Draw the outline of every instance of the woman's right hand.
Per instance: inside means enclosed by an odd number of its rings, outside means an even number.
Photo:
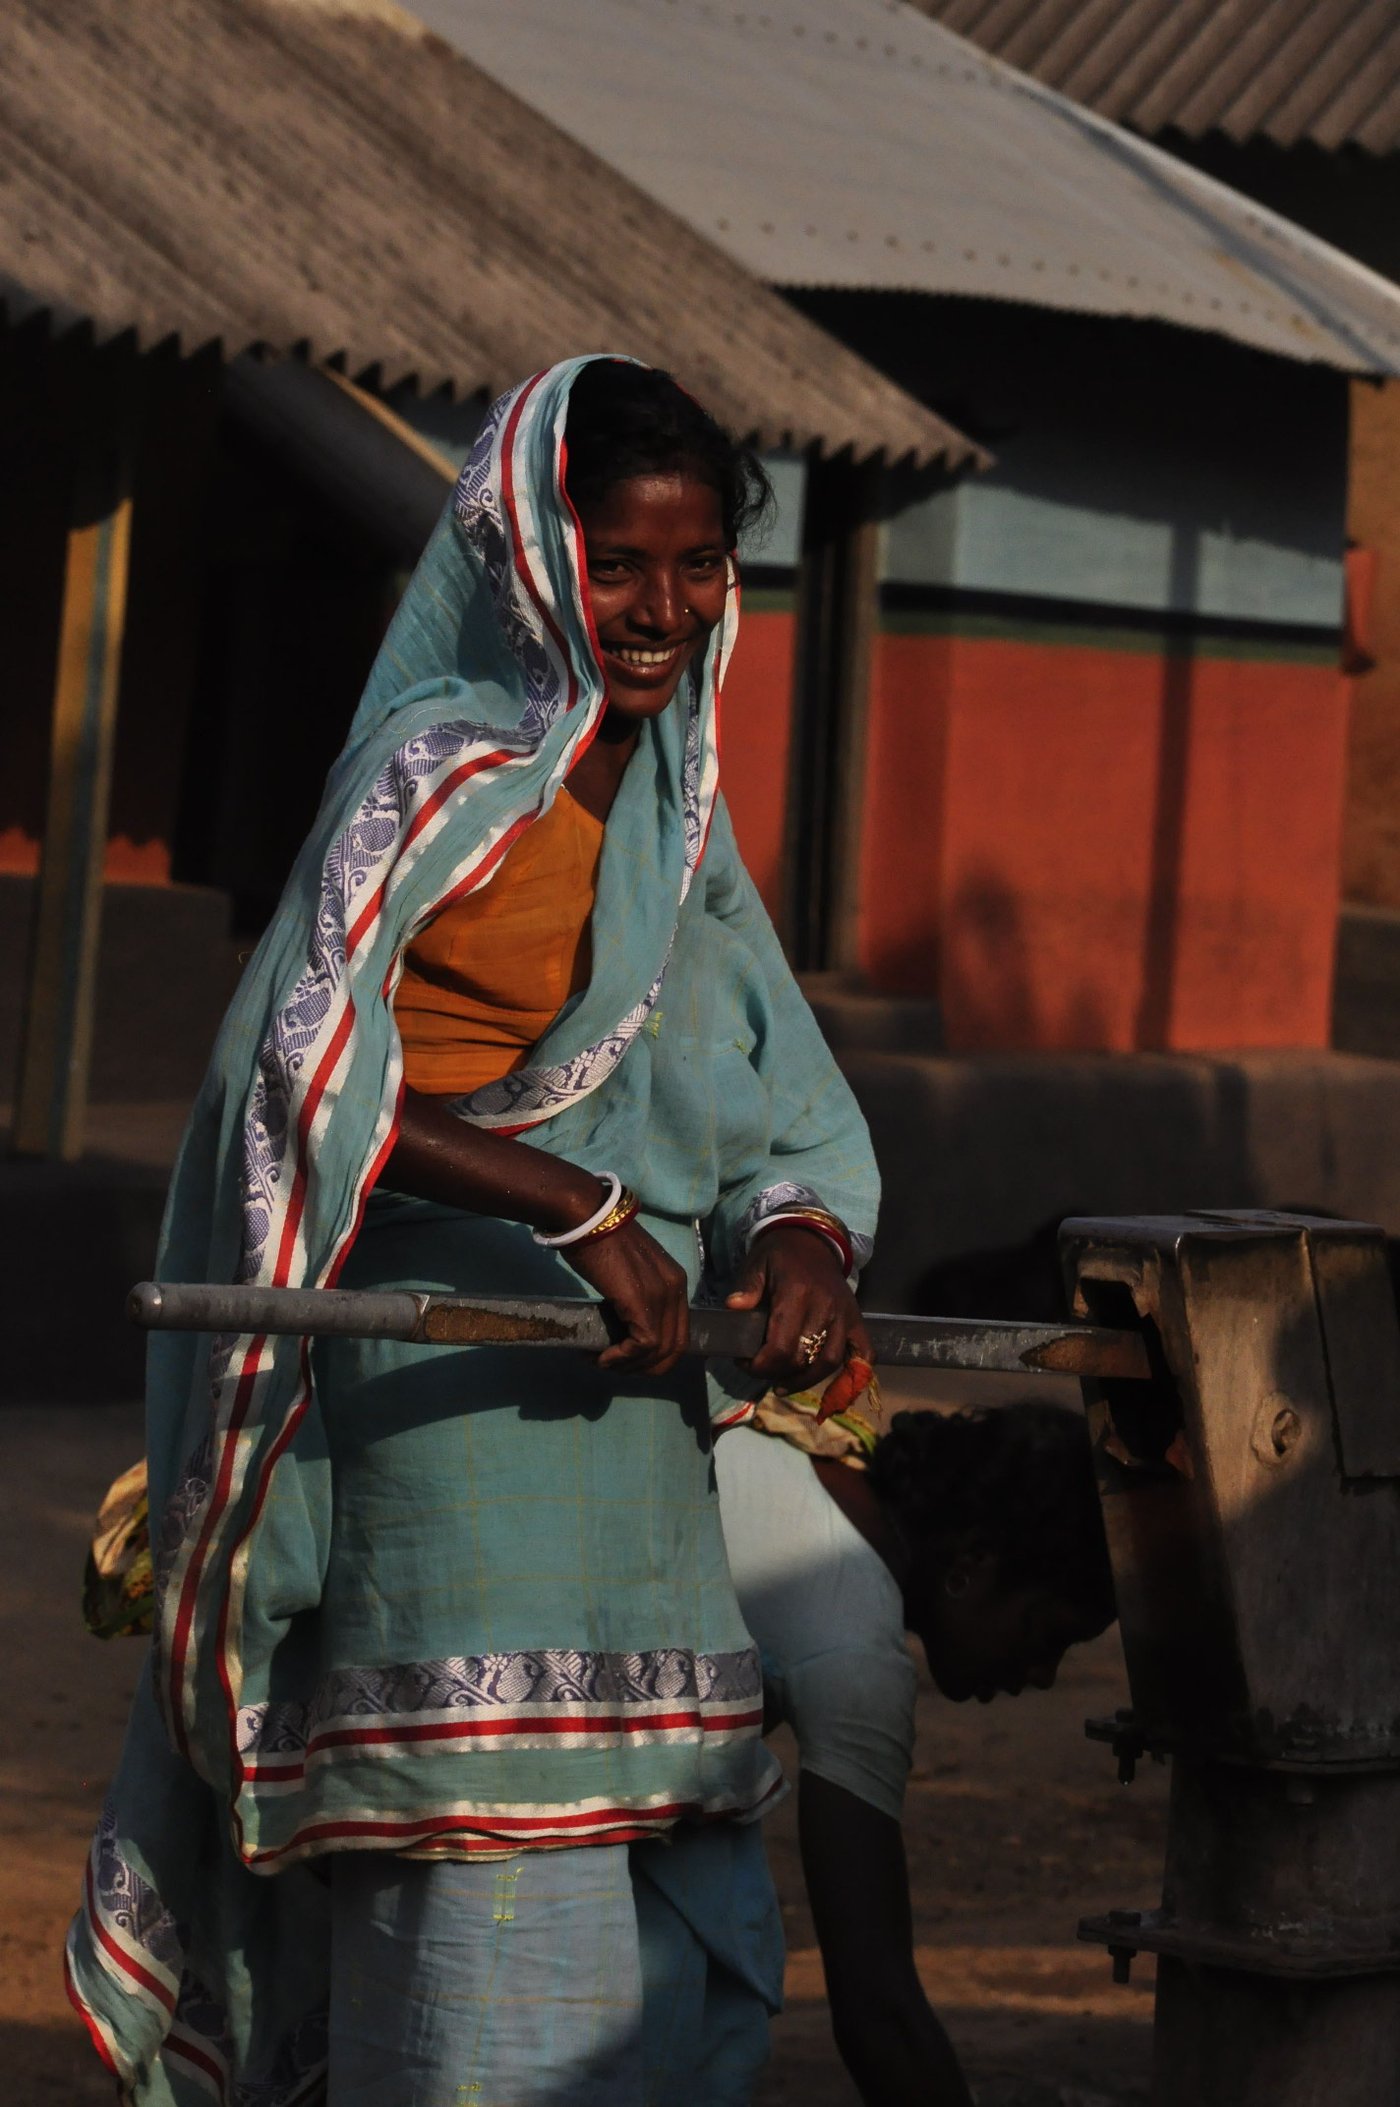
[[[618,1230],[594,1242],[566,1248],[559,1254],[606,1300],[627,1331],[626,1338],[607,1348],[599,1357],[598,1366],[628,1374],[665,1375],[675,1364],[688,1344],[689,1297],[686,1270],[633,1218]]]
[[[384,1182],[395,1191],[524,1223],[553,1235],[585,1222],[596,1212],[608,1188],[596,1174],[535,1148],[523,1140],[472,1127],[431,1097],[405,1090],[398,1138],[384,1173]],[[612,1306],[628,1335],[600,1355],[599,1365],[631,1374],[664,1374],[672,1368],[688,1342],[688,1286],[684,1270],[635,1219],[597,1242],[562,1247],[560,1254]]]

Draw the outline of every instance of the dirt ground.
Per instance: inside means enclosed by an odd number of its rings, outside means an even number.
[[[1110,1753],[1084,1740],[1083,1720],[1127,1701],[1120,1652],[1113,1634],[1071,1656],[1055,1690],[981,1707],[954,1707],[923,1690],[918,1753],[907,1818],[920,1971],[988,2107],[1137,2107],[1146,2100],[1151,2008],[1151,1965],[1138,1961],[1130,1987],[1113,1986],[1106,1955],[1075,1940],[1080,1914],[1155,1901],[1160,1873],[1166,1778],[1150,1766],[1130,1790],[1118,1786]],[[83,1633],[77,1613],[81,1563],[92,1514],[105,1485],[140,1452],[138,1408],[10,1408],[0,1415],[0,1622],[11,1689],[0,1744],[0,2060],[5,2107],[110,2107],[111,2089],[64,1997],[58,1955],[142,1650],[137,1642],[98,1643]],[[852,2107],[857,2098],[830,2046],[820,1964],[802,1892],[791,1800],[769,1823],[789,1942],[788,1997],[761,2100],[768,2107]]]

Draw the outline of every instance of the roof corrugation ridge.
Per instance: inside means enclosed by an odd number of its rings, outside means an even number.
[[[1077,68],[1056,77],[1057,87],[1116,121],[1128,120],[1140,97],[1156,83],[1180,44],[1183,17],[1198,19],[1210,13],[1219,0],[1178,0],[1177,10],[1169,17],[1144,21],[1142,9],[1120,6],[1114,10],[1111,30]],[[1077,12],[1080,0],[1067,0]]]
[[[1344,26],[1357,1],[1337,7],[1338,21],[1330,21],[1308,0],[1271,0],[1233,48],[1229,99],[1221,105],[1220,84],[1203,65],[1196,90],[1179,107],[1175,121],[1188,132],[1212,123],[1238,141],[1260,133],[1275,139],[1280,135],[1271,120],[1290,91],[1296,93],[1300,79],[1311,85],[1312,69],[1327,49],[1331,36]],[[1140,106],[1143,129],[1158,129],[1157,109],[1151,97]]]
[[[1350,143],[1377,154],[1400,150],[1400,8],[1389,0],[1269,0],[1243,7],[1228,0],[1117,0],[1111,28],[1098,37],[1092,25],[1102,20],[1099,0],[912,0],[912,4],[991,53],[1111,117],[1148,133],[1175,129],[1195,138],[1218,130],[1239,141],[1261,135],[1284,147],[1309,140],[1329,151]],[[1122,56],[1121,70],[1112,63],[1091,63],[1095,42]]]
[[[1383,56],[1386,34],[1396,15],[1394,0],[1356,0],[1349,20],[1328,38],[1302,77],[1285,78],[1265,121],[1271,137],[1295,139],[1310,121],[1317,132],[1325,130],[1338,99],[1359,91],[1362,106],[1372,105],[1386,83]]]
[[[18,311],[50,308],[63,325],[85,314],[101,337],[132,329],[144,345],[173,337],[188,350],[218,340],[232,353],[259,342],[466,393],[498,388],[564,353],[616,344],[674,363],[727,420],[770,440],[963,461],[975,453],[962,437],[621,176],[382,0],[32,0],[0,17],[0,170],[8,205],[0,221],[0,271],[18,291]]]
[[[1368,55],[1357,63],[1349,80],[1341,82],[1312,120],[1311,135],[1320,146],[1334,148],[1350,141],[1376,152],[1392,150],[1400,136],[1400,39],[1394,35],[1396,12],[1394,0],[1375,0],[1371,10],[1375,26],[1375,38]]]

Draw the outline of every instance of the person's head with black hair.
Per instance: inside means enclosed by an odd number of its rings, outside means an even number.
[[[621,360],[597,359],[584,366],[572,384],[565,433],[565,489],[582,528],[592,611],[615,736],[666,709],[688,664],[724,615],[731,557],[741,534],[762,519],[773,501],[768,479],[752,450],[736,441],[666,372]]]
[[[934,1680],[944,1694],[957,1700],[1050,1685],[1066,1647],[1102,1632],[1116,1615],[1111,1569],[1083,1415],[1049,1403],[1023,1402],[951,1414],[899,1412],[869,1460],[869,1484],[899,1545],[907,1625],[922,1639]]]
[[[641,477],[679,476],[700,481],[718,496],[725,549],[733,552],[741,535],[763,519],[773,503],[770,480],[752,449],[733,438],[667,371],[616,359],[596,359],[583,368],[572,385],[566,428],[566,489],[580,515],[592,509],[618,483]]]

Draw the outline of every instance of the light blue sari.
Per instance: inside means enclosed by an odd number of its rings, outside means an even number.
[[[727,1579],[709,1453],[709,1420],[743,1412],[743,1396],[709,1397],[691,1365],[664,1384],[608,1385],[591,1365],[551,1354],[168,1335],[152,1345],[147,1402],[151,1513],[159,1517],[157,1634],[68,1948],[71,1990],[105,2056],[142,2104],[214,2097],[271,2107],[315,2097],[324,2077],[326,1908],[315,1859],[346,1848],[470,1856],[664,1836],[675,1823],[751,1815],[775,1787],[762,1745],[760,1671]],[[577,1276],[518,1227],[373,1191],[397,1130],[402,1064],[391,1004],[405,944],[443,905],[489,881],[513,841],[551,802],[604,708],[576,524],[561,483],[572,360],[526,383],[495,406],[387,636],[307,844],[225,1022],[175,1170],[159,1262],[163,1278],[305,1285],[402,1282],[470,1291],[579,1292]],[[593,920],[593,972],[519,1070],[454,1109],[637,1187],[647,1227],[700,1279],[701,1252],[727,1273],[762,1215],[806,1193],[869,1239],[878,1195],[865,1127],[795,987],[737,852],[718,789],[716,704],[737,621],[737,584],[726,615],[669,709],[645,729],[608,821]]]

